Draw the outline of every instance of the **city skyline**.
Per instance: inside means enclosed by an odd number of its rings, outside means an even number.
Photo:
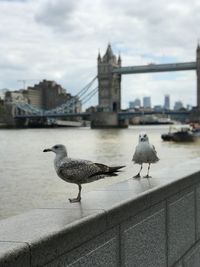
[[[195,0],[189,2],[176,0],[171,3],[155,0],[150,3],[143,3],[136,1],[123,0],[113,1],[96,1],[92,3],[88,0],[72,1],[56,0],[35,0],[18,0],[12,1],[0,0],[1,22],[0,32],[2,37],[0,46],[1,50],[0,57],[0,88],[7,88],[15,90],[20,88],[19,80],[27,80],[27,86],[31,86],[36,82],[30,80],[55,80],[74,95],[84,87],[96,74],[98,50],[104,52],[109,41],[115,54],[121,53],[122,61],[122,66],[141,65],[152,63],[182,62],[195,60],[197,41],[200,35],[198,24],[200,17],[200,4]],[[123,75],[122,80],[122,108],[126,108],[131,98],[141,98],[148,94],[152,96],[152,105],[160,104],[164,94],[170,94],[172,104],[179,99],[186,105],[196,106],[196,71],[155,74]],[[88,105],[97,104],[97,97],[91,100]]]
[[[158,106],[164,107],[167,109],[165,101],[166,101],[166,97],[169,97],[169,109],[174,109],[174,105],[175,107],[177,103],[182,103],[182,107],[186,108],[190,107],[191,109],[192,107],[193,106],[187,103],[186,104],[182,102],[180,98],[177,99],[176,98],[172,104],[171,100],[171,96],[169,94],[163,95],[163,103],[162,101],[155,104],[154,105],[154,101],[152,101],[152,97],[150,96],[144,96],[140,98],[135,97],[135,98],[129,100],[126,107],[124,107],[121,109],[133,108],[137,106],[140,107],[144,106],[144,107],[146,106],[141,104],[144,103],[144,99],[149,97],[151,105],[149,106],[152,108]],[[0,89],[0,97],[3,101],[5,97],[5,93],[9,91],[11,92],[15,92],[20,91],[27,90],[32,87],[31,86],[27,86],[26,89],[22,88],[14,90],[6,89]],[[71,94],[70,91],[67,91],[67,93]],[[56,84],[56,81],[48,81],[51,82],[55,82]],[[93,105],[92,106],[88,106],[86,109],[89,107],[92,107]],[[32,85],[35,86],[36,86],[36,84]],[[62,88],[65,90],[67,89]],[[137,104],[134,103],[136,102]],[[42,82],[41,80],[40,82]]]
[[[190,104],[184,105],[181,100],[177,99],[171,106],[170,95],[168,94],[163,96],[163,102],[158,104],[159,105],[152,105],[152,101],[151,96],[146,96],[141,99],[140,98],[136,98],[130,101],[129,102],[129,109],[142,108],[148,108],[160,110],[160,109],[173,110],[178,110],[182,108],[190,109],[193,107],[189,105]]]

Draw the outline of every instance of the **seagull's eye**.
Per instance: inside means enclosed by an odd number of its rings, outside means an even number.
[[[58,146],[54,146],[55,149],[58,149]]]

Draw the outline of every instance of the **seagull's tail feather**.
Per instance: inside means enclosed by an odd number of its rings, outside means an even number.
[[[119,172],[119,170],[125,167],[125,165],[123,166],[119,166],[109,167],[108,173],[112,173]]]
[[[110,167],[106,165],[99,163],[94,163],[95,165],[99,167],[99,171],[96,172],[89,176],[87,182],[90,182],[105,178],[106,176],[108,177],[113,176],[117,176],[120,169],[124,168],[126,166],[122,166]]]
[[[109,176],[118,176],[118,172],[122,171],[120,169],[124,168],[126,166],[116,166],[114,167],[109,167],[108,171],[106,175]]]
[[[113,176],[117,176],[118,174],[119,171],[120,173],[120,169],[126,167],[124,166],[118,166],[110,167],[106,165],[97,163],[95,163],[100,169],[101,170],[94,174],[95,175],[99,174],[97,175]]]

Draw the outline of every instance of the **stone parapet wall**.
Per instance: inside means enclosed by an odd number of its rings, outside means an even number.
[[[0,221],[0,267],[8,267],[43,266],[47,267],[82,266],[92,267],[96,266],[109,267],[121,266],[140,267],[193,267],[200,266],[200,175],[199,158],[178,166],[173,169],[167,169],[157,173],[154,178],[135,180],[131,178],[121,182],[84,194],[82,203],[61,203],[38,209]]]

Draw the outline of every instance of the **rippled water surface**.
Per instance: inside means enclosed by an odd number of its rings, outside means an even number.
[[[200,157],[200,141],[193,143],[183,143],[179,144],[168,142],[163,142],[160,135],[168,131],[168,126],[135,126],[128,129],[120,129],[92,130],[89,128],[73,128],[39,129],[5,130],[0,130],[0,156],[1,160],[0,167],[0,218],[8,217],[35,208],[39,208],[52,205],[55,203],[68,201],[68,197],[74,197],[77,193],[77,186],[72,184],[68,184],[57,177],[54,170],[53,161],[54,157],[53,153],[42,153],[43,149],[61,143],[66,145],[70,157],[88,159],[97,162],[113,165],[126,165],[124,171],[117,177],[112,177],[89,184],[83,186],[83,193],[106,184],[111,184],[131,177],[138,172],[139,166],[133,165],[131,161],[133,153],[138,141],[138,133],[145,131],[149,136],[150,142],[155,145],[160,161],[156,164],[152,165],[151,170],[151,174],[156,176],[156,172],[166,168],[172,168],[179,163],[193,158]],[[146,165],[143,172],[146,173]]]

